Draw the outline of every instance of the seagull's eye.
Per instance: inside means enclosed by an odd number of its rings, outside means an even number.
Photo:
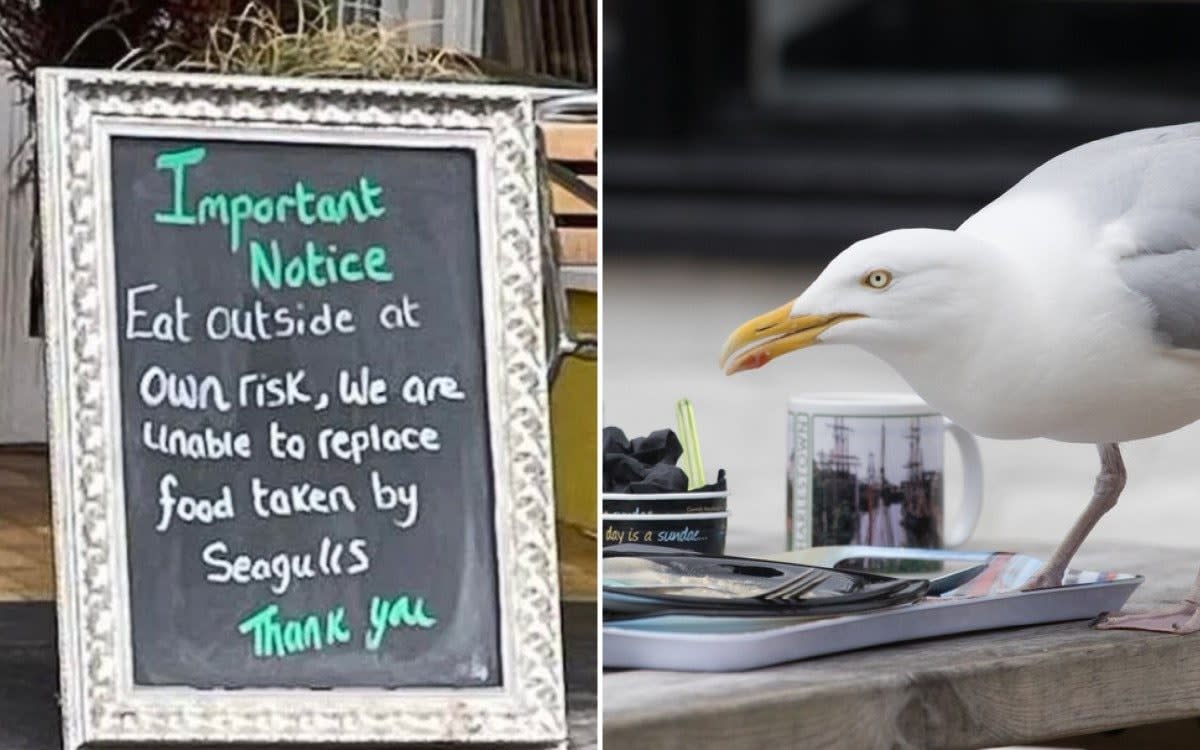
[[[863,278],[863,284],[874,289],[885,289],[892,281],[893,277],[889,271],[881,269],[876,269],[866,274]]]

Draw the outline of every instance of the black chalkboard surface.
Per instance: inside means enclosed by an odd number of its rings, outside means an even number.
[[[119,358],[124,504],[134,684],[206,687],[340,687],[487,686],[501,684],[500,617],[474,153],[469,150],[120,136],[110,141]]]

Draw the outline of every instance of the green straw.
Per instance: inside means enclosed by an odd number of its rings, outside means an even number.
[[[697,489],[705,484],[705,474],[700,450],[693,406],[689,400],[685,398],[677,402],[677,420],[678,430],[684,450],[685,470],[689,480],[688,486],[689,490]]]

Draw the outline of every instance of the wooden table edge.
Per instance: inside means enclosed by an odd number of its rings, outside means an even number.
[[[684,748],[707,745],[734,748],[781,746],[834,748],[915,747],[975,747],[1047,740],[1200,715],[1200,636],[1093,630],[1085,620],[909,642],[747,672],[706,674],[632,670],[606,673],[603,678],[605,747]],[[1143,608],[1186,592],[1194,572],[1195,552],[1124,546],[1114,560],[1131,555],[1143,562],[1111,566],[1127,572],[1144,572],[1148,579],[1133,601]],[[1092,563],[1105,553],[1096,547],[1084,563]],[[993,547],[1028,550],[1030,545],[1007,544]],[[1045,553],[1044,545],[1037,545],[1034,554]],[[922,653],[931,666],[922,668]]]

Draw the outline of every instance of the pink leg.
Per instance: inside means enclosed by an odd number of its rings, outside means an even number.
[[[1188,596],[1177,605],[1144,613],[1135,613],[1103,618],[1094,624],[1097,629],[1122,629],[1139,630],[1181,634],[1200,632],[1200,577],[1199,575]]]
[[[1097,444],[1101,462],[1101,470],[1095,481],[1093,497],[1066,537],[1043,567],[1021,588],[1026,591],[1061,586],[1063,577],[1068,565],[1085,539],[1103,515],[1114,507],[1125,485],[1126,473],[1118,445],[1114,443]]]

